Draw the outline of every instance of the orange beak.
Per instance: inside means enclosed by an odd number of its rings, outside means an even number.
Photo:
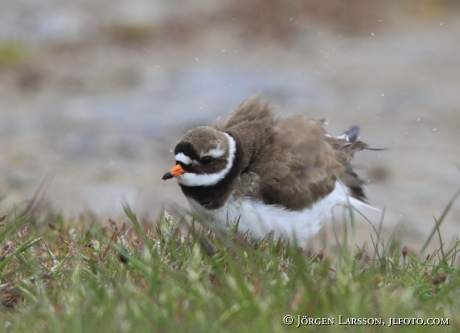
[[[178,164],[177,165],[163,175],[162,180],[165,180],[180,176],[181,174],[185,173],[185,170],[180,166],[182,165]]]

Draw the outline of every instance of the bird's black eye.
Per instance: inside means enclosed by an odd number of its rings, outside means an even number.
[[[207,165],[208,164],[212,161],[212,157],[210,156],[203,156],[205,157],[201,158],[201,162],[203,165]]]

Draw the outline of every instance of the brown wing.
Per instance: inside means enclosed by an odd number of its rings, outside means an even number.
[[[275,127],[276,134],[272,143],[264,147],[250,169],[260,176],[260,193],[265,203],[282,205],[293,210],[300,210],[308,207],[331,192],[335,185],[337,172],[340,168],[335,151],[325,140],[326,133],[321,122],[299,115],[278,122]]]
[[[235,112],[229,114],[226,119],[215,125],[217,129],[230,132],[240,143],[243,151],[241,159],[242,171],[237,189],[241,194],[259,197],[264,203],[281,205],[292,210],[299,210],[312,206],[315,202],[324,197],[333,190],[338,176],[347,185],[352,188],[352,194],[356,194],[356,198],[365,198],[360,186],[361,182],[349,165],[354,152],[366,147],[364,143],[358,142],[351,143],[346,140],[327,137],[323,122],[300,115],[285,119],[278,117],[271,106],[265,103],[261,103],[259,94],[249,98],[241,104]]]

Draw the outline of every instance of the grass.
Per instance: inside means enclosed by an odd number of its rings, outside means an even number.
[[[194,224],[187,233],[179,231],[178,222],[165,213],[156,221],[138,218],[127,206],[124,220],[103,223],[89,212],[71,220],[45,206],[39,207],[33,199],[0,218],[0,332],[6,332],[243,332],[294,332],[298,330],[346,332],[432,332],[457,332],[460,328],[460,275],[458,265],[460,242],[447,249],[439,235],[439,228],[453,201],[436,221],[431,237],[438,235],[440,249],[426,257],[410,252],[395,241],[381,239],[377,227],[373,247],[373,257],[368,256],[364,250],[337,237],[336,251],[327,248],[317,253],[309,253],[268,238],[255,242],[235,233],[222,238]],[[438,325],[402,325],[388,327],[390,318],[412,318],[400,323],[420,322],[435,318]],[[340,322],[353,322],[353,318],[374,318],[375,322],[381,321],[386,325],[340,325]],[[285,315],[293,315],[294,323],[290,326],[283,323]],[[321,320],[334,325],[320,327],[312,324]],[[304,316],[298,329],[298,316]]]

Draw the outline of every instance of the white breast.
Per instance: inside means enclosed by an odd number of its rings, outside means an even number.
[[[332,207],[336,205],[347,205],[348,203],[346,191],[342,184],[336,183],[333,191],[328,195],[308,209],[301,211],[291,211],[277,205],[266,205],[261,202],[248,197],[237,201],[232,195],[223,207],[213,210],[207,210],[191,198],[187,198],[192,209],[205,220],[204,222],[212,227],[222,228],[227,226],[227,224],[239,221],[239,231],[249,231],[252,237],[258,238],[262,238],[273,230],[275,238],[283,238],[292,242],[294,238],[299,246],[305,247],[310,237],[317,233],[326,219],[330,217]],[[349,199],[353,205],[361,202],[350,197]]]

